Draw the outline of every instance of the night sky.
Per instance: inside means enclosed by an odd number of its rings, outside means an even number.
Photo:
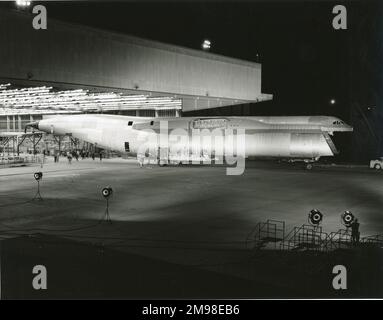
[[[383,7],[380,2],[368,1],[348,1],[344,2],[320,1],[279,2],[273,1],[219,2],[215,1],[203,2],[121,2],[45,2],[49,18],[54,18],[183,46],[200,50],[202,41],[207,38],[212,42],[211,52],[228,56],[262,63],[262,92],[274,94],[273,101],[246,106],[250,115],[337,115],[355,127],[355,131],[345,144],[346,155],[356,161],[370,157],[383,156],[383,136],[382,71],[383,51],[382,47],[383,31]],[[345,4],[348,14],[348,30],[334,30],[332,26],[332,8],[337,4]],[[229,108],[209,112],[238,114],[243,109]],[[336,104],[330,104],[330,99],[336,99]]]

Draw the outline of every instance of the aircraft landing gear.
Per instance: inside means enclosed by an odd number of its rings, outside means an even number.
[[[305,167],[307,171],[308,170],[312,170],[313,168],[313,167],[312,163],[307,163]]]
[[[305,165],[305,169],[308,170],[312,170],[314,167],[314,163],[318,161],[321,158],[319,157],[315,157],[310,159],[305,159],[304,161]]]

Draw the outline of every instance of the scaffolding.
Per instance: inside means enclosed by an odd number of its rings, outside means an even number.
[[[42,139],[44,134],[40,132],[24,133],[13,133],[7,133],[0,136],[0,153],[3,157],[12,155],[15,156],[15,155],[20,156],[20,146],[26,141],[30,142],[32,146],[33,150],[33,154],[36,154],[38,144],[39,144]]]
[[[379,234],[377,235],[367,236],[362,238],[361,241],[362,244],[368,246],[376,246],[383,247],[383,234]]]
[[[326,242],[326,250],[329,251],[337,250],[342,249],[348,249],[353,246],[352,241],[352,237],[351,230],[347,229],[339,229],[338,231],[330,233],[328,238]]]
[[[270,219],[265,222],[259,222],[255,227],[248,235],[246,239],[246,247],[252,249],[259,249],[264,248],[270,245],[276,249],[279,242],[283,241],[285,234],[285,222],[277,220],[270,220]]]
[[[325,251],[325,244],[328,238],[328,234],[322,230],[322,226],[317,226],[304,224],[299,227],[295,227],[289,232],[281,243],[280,249],[284,250],[305,251],[311,250],[312,251]]]
[[[329,233],[324,232],[322,226],[304,224],[300,226],[293,227],[292,230],[285,235],[285,222],[283,221],[269,219],[265,222],[259,222],[246,237],[246,248],[251,250],[270,249],[274,249],[296,251],[315,251],[328,252],[336,250],[345,250],[360,247],[364,248],[369,247],[383,247],[383,234],[362,237],[358,243],[352,242],[352,233],[350,228],[344,229],[339,229],[338,231]]]

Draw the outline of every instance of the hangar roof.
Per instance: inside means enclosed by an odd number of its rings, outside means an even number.
[[[48,30],[34,30],[31,23],[34,16],[29,13],[0,9],[0,42],[5,43],[4,50],[0,50],[0,83],[10,83],[25,87],[50,86],[64,90],[73,90],[80,89],[101,92],[116,92],[129,95],[143,95],[151,97],[169,97],[182,100],[182,109],[186,111],[268,100],[272,99],[272,95],[262,94],[261,89],[261,64],[253,62],[240,60],[198,50],[190,49],[135,37],[49,19]]]

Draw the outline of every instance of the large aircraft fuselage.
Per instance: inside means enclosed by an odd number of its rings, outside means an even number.
[[[226,151],[230,149],[235,153],[239,146],[243,142],[245,156],[296,158],[318,158],[322,156],[332,156],[337,152],[328,134],[338,131],[352,131],[352,129],[342,121],[334,117],[317,116],[299,117],[192,117],[170,118],[151,118],[105,115],[93,115],[82,115],[58,116],[41,120],[37,125],[39,130],[59,135],[70,134],[74,137],[102,148],[135,155],[141,151],[144,144],[148,147],[154,149],[160,148],[162,144],[161,138],[165,137],[169,149],[173,148],[188,153],[199,147],[204,152],[215,154],[222,150]]]

